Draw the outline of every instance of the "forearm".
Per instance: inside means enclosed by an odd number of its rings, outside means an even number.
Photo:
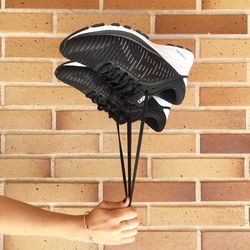
[[[20,201],[15,200],[4,196],[0,196],[0,233],[4,234],[13,235],[26,235],[47,236],[63,238],[71,238],[69,237],[75,230],[79,230],[80,225],[81,221],[79,216],[57,213],[45,210]],[[87,241],[87,235],[86,238]]]

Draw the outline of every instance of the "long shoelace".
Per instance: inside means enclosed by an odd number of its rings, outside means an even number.
[[[145,115],[148,98],[148,94],[147,91],[145,94],[145,98],[142,115],[140,127],[138,140],[136,153],[134,166],[133,177],[132,175],[131,168],[131,164],[132,142],[132,124],[130,119],[128,119],[127,124],[127,161],[128,159],[127,165],[128,179],[127,181],[123,152],[121,140],[120,129],[118,122],[117,125],[117,129],[119,145],[120,156],[122,172],[123,180],[125,195],[130,198],[130,201],[129,206],[131,206],[134,190],[136,177],[138,166],[139,160],[142,141],[144,125],[145,121]]]

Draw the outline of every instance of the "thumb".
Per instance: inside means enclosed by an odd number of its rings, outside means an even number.
[[[129,200],[128,196],[124,202],[124,200],[122,201],[117,202],[105,201],[101,202],[100,205],[101,208],[110,209],[116,209],[126,207],[129,205]]]

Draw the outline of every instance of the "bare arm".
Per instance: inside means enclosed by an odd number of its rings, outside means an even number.
[[[28,235],[45,236],[49,236],[63,238],[67,237],[81,225],[82,227],[82,231],[85,232],[83,229],[84,224],[83,220],[80,216],[70,215],[48,211],[35,206],[3,196],[0,196],[0,233],[4,234],[13,235]],[[88,239],[87,235],[85,235],[86,242]],[[84,232],[82,236],[84,238]]]
[[[70,215],[48,211],[35,206],[0,195],[0,233],[11,235],[24,235],[43,236],[64,238],[68,240],[90,242],[90,238],[94,243],[98,243],[112,245],[118,245],[128,243],[135,241],[135,237],[139,223],[135,209],[131,207],[127,207],[129,203],[129,199],[125,202],[113,202],[103,201],[90,212],[86,217],[86,222],[89,228],[89,232],[84,230],[84,221],[82,215]]]

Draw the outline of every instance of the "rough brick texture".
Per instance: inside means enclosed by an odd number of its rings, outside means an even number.
[[[171,9],[195,9],[196,5],[196,1],[194,0],[188,0],[184,1],[180,0],[172,1],[171,0],[159,1],[155,0],[151,1],[143,1],[137,0],[133,1],[129,4],[122,0],[105,0],[104,3],[104,9],[131,9],[139,9],[137,10],[146,9]]]
[[[40,250],[44,249],[93,250],[248,250],[249,246],[250,154],[250,60],[249,17],[250,1],[246,0],[132,0],[2,0],[0,18],[0,193],[18,200],[43,205],[43,209],[75,215],[94,208],[102,200],[121,201],[124,197],[116,124],[105,112],[98,111],[96,105],[80,91],[59,81],[54,75],[55,67],[67,60],[60,53],[58,49],[62,40],[72,32],[97,23],[119,23],[128,25],[149,35],[151,41],[160,44],[176,44],[190,49],[195,54],[195,62],[191,70],[183,103],[178,106],[173,105],[166,125],[161,133],[156,133],[146,124],[132,205],[136,208],[140,222],[139,232],[134,243],[120,246],[108,246],[65,240],[57,238],[31,237],[8,235],[0,236],[0,250]],[[132,160],[134,164],[139,125],[136,121],[133,125]],[[126,164],[127,156],[126,125],[121,125],[121,135]]]
[[[146,183],[142,182],[137,182],[135,190],[133,199],[136,201],[149,201],[153,202],[174,201],[195,201],[195,187],[194,183],[190,182],[178,182],[180,183],[174,182],[150,182]],[[104,198],[112,200],[116,200],[124,195],[123,184],[121,183],[104,183]],[[115,193],[111,190],[116,190]]]
[[[250,241],[249,238],[250,232],[230,231],[226,231],[228,232],[221,231],[223,232],[206,232],[202,233],[202,249],[207,250],[211,249],[211,242],[213,242],[213,249],[216,250],[226,249],[229,250],[239,249],[246,250],[249,248]]]
[[[250,197],[249,191],[250,189],[250,182],[243,181],[241,182],[234,182],[236,181],[228,182],[223,182],[225,181],[219,182],[214,182],[210,181],[212,182],[206,182],[202,183],[201,188],[201,196],[202,200],[211,201],[248,201]]]
[[[41,8],[45,9],[49,8],[60,9],[98,9],[99,7],[99,1],[97,0],[84,0],[78,1],[68,0],[64,1],[56,0],[51,1],[49,0],[38,1],[34,0],[6,0],[6,8]]]
[[[247,15],[156,15],[156,33],[163,34],[169,34],[167,33],[176,34],[180,33],[189,34],[204,34],[208,33],[215,34],[247,34]]]

